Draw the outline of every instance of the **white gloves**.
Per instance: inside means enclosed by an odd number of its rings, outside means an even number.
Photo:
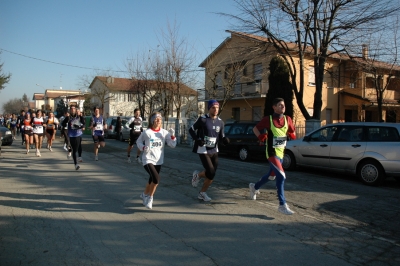
[[[175,130],[171,128],[167,130],[169,131],[167,132],[169,132],[171,136],[175,136]]]

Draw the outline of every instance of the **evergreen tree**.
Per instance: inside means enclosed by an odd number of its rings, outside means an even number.
[[[283,98],[285,103],[286,109],[285,114],[293,118],[293,97],[292,86],[289,77],[289,71],[287,66],[285,62],[282,58],[278,57],[274,57],[270,62],[269,68],[270,74],[268,78],[269,82],[269,89],[266,96],[265,103],[264,116],[270,115],[274,114],[273,113],[272,103],[275,98]]]
[[[56,117],[59,118],[62,116],[64,116],[65,112],[69,111],[68,110],[68,106],[67,102],[65,102],[62,98],[58,103],[56,109],[57,114]]]

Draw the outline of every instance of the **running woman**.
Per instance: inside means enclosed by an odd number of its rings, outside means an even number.
[[[127,150],[128,162],[129,163],[131,163],[130,154],[131,150],[142,132],[143,132],[142,123],[142,119],[139,114],[141,114],[140,109],[136,108],[134,111],[134,117],[131,118],[128,122],[130,129],[131,127],[130,133],[130,137]],[[140,162],[140,153],[141,153],[140,149],[137,149],[137,153],[136,160],[139,164]]]
[[[40,151],[42,144],[44,132],[44,127],[45,125],[44,120],[42,116],[42,112],[41,110],[37,110],[36,113],[36,118],[35,116],[32,120],[33,130],[33,135],[35,143],[36,151],[36,156],[41,157]]]
[[[144,191],[140,196],[143,200],[143,204],[149,209],[152,209],[153,199],[156,189],[160,181],[160,176],[159,174],[163,163],[165,143],[172,148],[176,147],[175,131],[172,129],[166,130],[162,128],[162,115],[158,112],[154,112],[149,119],[149,128],[141,134],[137,140],[137,147],[143,151],[142,162],[144,168],[150,175]]]
[[[282,161],[283,159],[285,146],[288,138],[292,139],[296,139],[295,128],[290,117],[285,115],[284,116],[285,108],[284,98],[275,98],[272,107],[274,111],[273,115],[264,117],[253,129],[254,133],[262,143],[266,141],[266,153],[269,163],[269,171],[264,175],[260,179],[257,183],[249,183],[250,199],[256,200],[256,196],[259,192],[259,188],[270,180],[276,179],[276,185],[278,194],[279,204],[278,211],[289,216],[294,213],[287,204],[284,194],[284,183],[286,176],[282,166]],[[260,134],[265,128],[267,133]]]
[[[202,164],[204,168],[202,172],[197,171],[193,171],[192,186],[197,187],[201,178],[203,178],[204,182],[201,190],[198,195],[198,199],[206,201],[211,201],[211,199],[206,192],[214,179],[218,165],[218,144],[221,140],[224,145],[229,145],[229,139],[224,134],[224,122],[218,117],[219,107],[219,103],[215,100],[208,100],[208,114],[201,116],[197,120],[189,130],[190,135],[195,142],[193,149],[193,152],[198,153]]]
[[[69,139],[70,145],[69,152],[67,158],[70,159],[72,152],[72,155],[76,171],[77,170],[81,169],[77,162],[76,152],[78,151],[79,161],[81,161],[82,150],[81,146],[83,130],[84,130],[85,122],[83,117],[78,115],[76,111],[76,106],[72,105],[70,107],[70,115],[65,118],[62,123],[62,127],[68,130],[67,134]]]
[[[14,114],[12,114],[11,118],[9,124],[10,122],[10,131],[12,132],[12,136],[13,140],[16,140],[17,130],[17,116]]]
[[[64,136],[64,147],[63,147],[65,151],[69,152],[70,148],[71,150],[70,146],[68,134],[68,127],[66,123],[66,126],[61,126],[61,135]],[[63,120],[61,121],[61,125],[63,125],[63,121],[70,115],[68,111],[66,111]],[[69,159],[71,156],[70,152],[68,155]]]
[[[56,131],[59,123],[58,119],[55,117],[53,112],[49,112],[48,119],[47,117],[46,124],[46,131],[47,143],[47,147],[51,152],[52,150],[52,145],[53,141],[55,138]]]
[[[24,137],[26,148],[26,154],[28,154],[30,149],[30,145],[33,145],[33,134],[32,119],[29,112],[28,111],[25,115],[23,122],[22,120],[21,130],[23,127],[23,131],[20,131],[24,133]]]
[[[102,115],[100,115],[100,111],[98,107],[94,107],[94,113],[90,121],[90,128],[92,131],[92,136],[94,143],[94,147],[95,161],[98,161],[98,151],[100,147],[105,147],[104,130],[106,126],[106,123]]]

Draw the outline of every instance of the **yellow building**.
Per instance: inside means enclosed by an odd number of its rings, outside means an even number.
[[[220,117],[225,121],[230,119],[258,121],[263,117],[265,100],[269,87],[268,81],[270,60],[278,54],[269,40],[263,37],[239,32],[227,31],[232,35],[223,42],[199,65],[205,69],[205,80],[206,100],[213,98],[219,100],[222,111]],[[373,62],[375,68],[380,70],[374,73],[366,66],[372,62],[368,58],[368,50],[363,46],[363,57],[357,58],[351,58],[346,55],[337,54],[327,59],[324,76],[322,94],[321,125],[345,121],[378,121],[382,120],[393,122],[400,122],[400,66],[393,66],[380,62]],[[315,88],[315,77],[312,57],[306,56],[305,61],[304,90],[303,101],[308,113],[312,116]],[[376,93],[373,86],[377,73],[382,77],[382,87],[390,80],[383,96],[383,105],[382,118],[378,114]],[[294,97],[293,101],[294,109],[293,121],[298,125],[305,125],[305,118],[300,111]],[[297,84],[301,83],[298,76]]]

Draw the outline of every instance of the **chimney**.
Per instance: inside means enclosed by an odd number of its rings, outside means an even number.
[[[114,83],[114,78],[110,76],[107,78],[107,83]]]
[[[368,46],[365,44],[363,44],[362,47],[362,58],[364,59],[368,59]]]

